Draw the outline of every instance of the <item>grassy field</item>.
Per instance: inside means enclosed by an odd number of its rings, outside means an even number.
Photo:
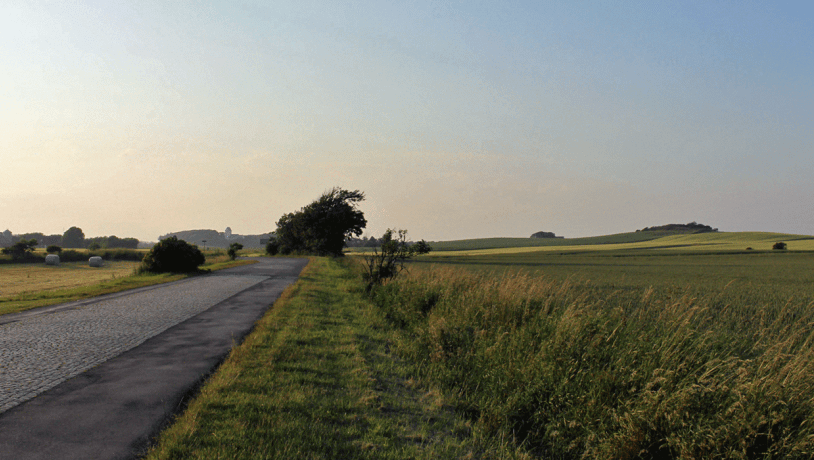
[[[676,234],[678,232],[662,231],[654,231],[650,232],[633,232],[592,237],[574,238],[491,238],[430,242],[434,251],[466,251],[486,249],[493,249],[562,246],[574,246],[608,244],[623,244],[648,241]]]
[[[551,252],[563,252],[636,249],[643,250],[663,249],[679,251],[714,251],[741,252],[749,250],[764,251],[771,250],[774,243],[780,241],[787,242],[789,251],[814,251],[814,236],[759,232],[721,232],[694,234],[671,234],[664,232],[637,232],[615,235],[584,238],[564,239],[498,238],[431,243],[433,250],[432,256],[443,257],[452,253],[456,255],[478,255],[520,253],[540,251]]]
[[[43,264],[16,264],[0,265],[0,277],[3,281],[0,291],[0,301],[24,293],[59,290],[100,283],[100,282],[132,275],[134,270],[140,264],[137,262],[121,261],[123,262],[109,262],[102,267],[97,268],[89,267],[88,262],[81,262],[63,263],[58,266],[47,266]]]
[[[480,437],[472,429],[468,421],[455,414],[436,391],[424,389],[412,377],[412,367],[391,352],[391,331],[377,309],[361,295],[358,277],[337,260],[313,258],[295,285],[286,291],[243,344],[235,348],[225,363],[205,385],[183,415],[165,432],[147,459],[376,459],[515,458],[515,449]]]
[[[40,263],[30,263],[16,264],[10,263],[0,264],[0,315],[28,310],[34,308],[93,297],[125,290],[179,280],[192,275],[176,274],[136,274],[135,270],[140,262],[122,261],[106,261],[103,267],[93,268],[88,266],[88,262],[70,262],[62,263],[58,266],[46,266]],[[216,270],[253,262],[249,261],[231,261],[227,255],[219,251],[209,251],[205,254],[207,262],[200,268],[207,270]]]
[[[812,458],[814,447],[814,353],[814,258],[810,237],[758,233],[673,235],[656,240],[622,245],[520,249],[503,248],[430,254],[411,264],[407,274],[376,293],[376,302],[392,323],[404,331],[396,345],[400,356],[417,364],[424,382],[439,385],[462,413],[469,413],[475,427],[497,436],[510,436],[534,458]],[[783,240],[795,251],[771,251],[771,243]]]

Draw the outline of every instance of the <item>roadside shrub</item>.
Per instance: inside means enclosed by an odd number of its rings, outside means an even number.
[[[367,282],[366,291],[370,292],[375,286],[380,285],[394,278],[403,270],[406,261],[420,254],[428,254],[431,250],[430,245],[423,240],[416,243],[407,242],[407,231],[387,229],[381,239],[381,246],[379,250],[374,249],[373,253],[364,257],[365,271],[362,278]]]
[[[772,249],[775,250],[786,250],[787,248],[787,244],[783,242],[777,242],[773,245]]]
[[[278,254],[280,248],[279,244],[276,239],[271,238],[268,242],[265,247],[265,250],[267,254],[273,256]]]
[[[227,252],[231,260],[235,260],[237,255],[237,251],[243,249],[243,245],[240,243],[231,243]]]
[[[141,270],[156,273],[168,272],[187,273],[197,271],[199,266],[205,262],[205,257],[198,247],[172,236],[161,241],[153,246],[153,247],[144,257],[142,261]]]
[[[56,245],[48,245],[46,249],[47,253],[56,254],[58,254],[62,252],[62,248],[60,246]]]

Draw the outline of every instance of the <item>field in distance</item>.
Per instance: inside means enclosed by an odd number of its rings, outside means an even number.
[[[56,266],[47,266],[43,263],[13,263],[6,261],[0,264],[0,315],[28,310],[34,308],[93,297],[125,290],[180,280],[191,275],[170,273],[154,274],[137,274],[136,270],[141,262],[116,260],[112,261],[106,260],[102,267],[89,267],[88,262],[63,262]],[[201,268],[205,270],[216,270],[253,262],[244,260],[231,261],[224,252],[217,250],[204,251],[207,260]]]
[[[517,253],[537,251],[582,251],[636,249],[659,249],[717,251],[744,251],[750,248],[757,251],[770,250],[775,242],[782,241],[788,243],[788,251],[814,251],[814,236],[764,232],[716,232],[692,234],[680,234],[658,231],[656,232],[634,232],[592,237],[576,238],[492,238],[431,242],[433,252],[429,255],[442,256],[454,251],[457,255],[477,255],[501,253]]]

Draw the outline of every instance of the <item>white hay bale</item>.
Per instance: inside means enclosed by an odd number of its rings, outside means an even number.
[[[102,267],[103,265],[103,259],[98,256],[94,256],[89,258],[89,266],[92,267]]]
[[[54,254],[48,254],[45,259],[45,263],[46,265],[57,266],[60,264],[60,260],[58,255]]]

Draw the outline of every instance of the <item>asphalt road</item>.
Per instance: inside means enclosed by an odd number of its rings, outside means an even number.
[[[93,312],[95,317],[104,316],[117,305],[142,302],[145,296],[169,299],[159,306],[170,312],[181,299],[194,295],[182,290],[206,291],[205,286],[227,285],[240,291],[225,299],[215,298],[212,306],[204,305],[202,312],[160,331],[131,348],[40,393],[0,414],[0,459],[132,459],[144,454],[153,438],[181,408],[192,391],[209,375],[228,353],[233,344],[241,340],[288,285],[295,281],[307,259],[262,258],[258,264],[236,267],[193,279],[196,284],[189,284],[190,280],[101,297],[91,301],[48,307],[19,314],[0,316],[0,335],[6,326],[11,332],[29,324],[56,321],[76,310]],[[62,343],[60,333],[55,333],[46,342]],[[65,340],[76,335],[76,331],[66,331]],[[106,328],[113,328],[117,322],[104,322]]]

